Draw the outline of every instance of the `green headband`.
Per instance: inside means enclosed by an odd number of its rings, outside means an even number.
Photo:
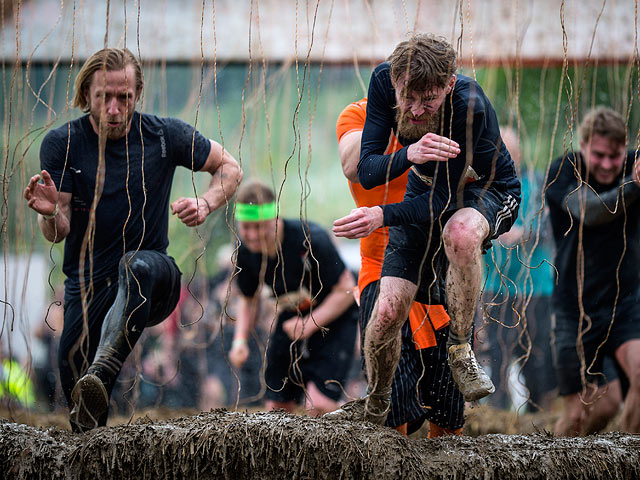
[[[272,202],[258,205],[241,203],[237,202],[236,205],[235,217],[237,221],[246,222],[254,222],[275,219],[276,217],[276,206],[275,202]]]

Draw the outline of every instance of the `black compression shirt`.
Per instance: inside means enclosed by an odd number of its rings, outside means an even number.
[[[611,185],[601,185],[590,178],[589,185],[579,185],[578,171],[582,179],[586,179],[585,165],[580,153],[568,155],[553,162],[550,169],[545,196],[550,210],[550,218],[556,246],[555,265],[558,271],[558,283],[554,290],[554,303],[557,308],[569,313],[578,311],[578,283],[583,283],[582,301],[587,313],[592,313],[599,308],[612,305],[616,297],[618,280],[620,285],[620,298],[638,290],[640,276],[638,267],[640,261],[640,189],[630,178],[636,152],[629,152],[624,170]],[[584,263],[584,274],[577,275],[577,263],[579,257]]]
[[[194,140],[194,128],[181,120],[136,113],[132,117],[132,125],[127,137],[106,141],[104,186],[96,212],[95,232],[92,248],[88,249],[85,261],[86,283],[89,283],[89,267],[93,269],[93,282],[117,275],[118,262],[125,251],[137,249],[155,250],[166,254],[168,243],[168,217],[170,193],[175,167],[179,165],[198,171],[203,167],[210,152],[210,141],[196,131]],[[89,220],[89,213],[94,196],[98,163],[98,136],[93,129],[88,114],[49,132],[43,140],[40,152],[41,168],[48,171],[57,187],[72,194],[70,232],[66,238],[63,270],[67,278],[65,285],[68,294],[79,291],[79,262],[81,247]]]
[[[434,179],[435,191],[431,197],[431,188],[424,187],[417,197],[401,203],[384,206],[384,225],[393,225],[428,222],[440,214],[449,197],[454,194],[462,176],[466,171],[467,155],[482,184],[507,191],[519,202],[520,186],[513,162],[501,139],[497,118],[493,107],[477,82],[462,75],[457,75],[455,87],[444,100],[443,123],[444,131],[436,132],[460,144],[461,152],[457,157],[446,162],[430,162],[416,167],[420,174]],[[385,183],[388,178],[396,178],[413,165],[407,158],[407,147],[416,140],[399,137],[399,142],[406,147],[391,155],[384,155],[390,133],[397,130],[395,116],[396,98],[390,76],[389,65],[386,61],[379,65],[372,74],[368,92],[367,115],[362,137],[360,160],[358,166],[358,177],[363,187],[369,189]],[[409,181],[408,190],[416,182]]]

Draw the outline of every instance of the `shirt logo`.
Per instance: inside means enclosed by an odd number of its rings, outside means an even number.
[[[166,147],[166,143],[164,135],[164,132],[161,128],[158,132],[158,133],[160,137],[161,157],[162,158],[166,158],[167,156]]]

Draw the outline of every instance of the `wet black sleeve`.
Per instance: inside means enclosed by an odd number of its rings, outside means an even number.
[[[440,189],[436,188],[410,199],[406,199],[399,203],[385,205],[381,205],[383,212],[383,226],[389,226],[422,223],[431,223],[440,216],[446,206],[447,198]]]
[[[395,93],[390,79],[388,65],[383,63],[373,71],[369,84],[366,119],[362,135],[360,159],[357,170],[360,183],[367,190],[383,184],[403,174],[412,164],[408,161],[406,147],[389,155],[384,155],[393,128],[395,124]]]
[[[574,191],[569,192],[566,198],[566,205],[570,213],[575,220],[579,220],[582,216],[583,206],[584,208],[584,226],[591,227],[608,223],[624,215],[626,210],[622,205],[623,201],[627,208],[631,203],[636,201],[640,196],[640,188],[633,180],[630,175],[623,179],[622,185],[601,193],[597,193],[588,185],[583,183],[579,189]]]

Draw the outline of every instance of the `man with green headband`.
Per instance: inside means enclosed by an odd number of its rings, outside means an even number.
[[[238,192],[235,214],[241,243],[237,256],[238,274],[236,278],[242,295],[239,308],[232,347],[229,353],[230,362],[239,369],[249,357],[248,339],[256,322],[262,286],[270,287],[276,301],[277,318],[270,325],[271,334],[267,347],[265,379],[266,385],[266,408],[291,411],[305,399],[307,409],[313,414],[320,414],[337,408],[347,376],[345,365],[351,365],[357,333],[357,308],[353,299],[354,278],[340,257],[328,234],[315,223],[278,218],[274,192],[260,181],[244,182]]]

